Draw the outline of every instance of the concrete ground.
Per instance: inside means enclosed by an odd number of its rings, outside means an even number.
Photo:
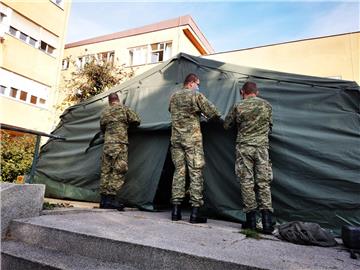
[[[31,224],[41,226],[51,227],[58,230],[63,230],[124,242],[129,242],[144,246],[149,246],[204,258],[237,264],[245,265],[252,269],[342,269],[350,270],[360,269],[360,260],[351,259],[348,253],[342,245],[330,248],[297,245],[280,240],[273,236],[263,236],[260,240],[249,238],[240,233],[241,224],[210,219],[207,224],[190,224],[188,220],[189,216],[185,213],[182,221],[175,222],[171,221],[169,212],[159,212],[129,211],[121,212],[114,210],[90,209],[83,209],[75,207],[44,211],[45,215],[27,220]]]

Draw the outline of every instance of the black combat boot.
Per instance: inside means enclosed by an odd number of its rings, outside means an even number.
[[[102,209],[116,209],[119,211],[123,211],[124,207],[124,205],[120,203],[116,200],[116,196],[114,195],[105,195],[101,194],[100,207]]]
[[[111,209],[115,209],[119,211],[124,211],[124,205],[118,201],[115,195],[109,195],[110,201]]]
[[[246,221],[242,228],[247,229],[257,230],[256,229],[256,211],[251,211],[247,213],[246,214]]]
[[[181,205],[179,204],[173,204],[172,208],[172,212],[171,217],[172,221],[177,221],[182,219],[181,210]]]
[[[190,217],[190,223],[207,223],[207,218],[205,217],[200,216],[199,213],[199,207],[192,207],[192,211]]]
[[[110,205],[109,197],[107,195],[101,194],[100,197],[101,195],[100,199],[100,203],[99,208],[104,209],[109,209]]]
[[[262,232],[265,234],[272,234],[272,233],[274,229],[272,222],[272,214],[270,210],[265,209],[263,210],[262,211],[262,222],[263,228]]]

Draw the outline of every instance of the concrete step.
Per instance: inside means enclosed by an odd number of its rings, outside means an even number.
[[[356,269],[360,266],[358,262],[351,260],[348,253],[338,248],[326,248],[302,246],[280,241],[274,237],[265,237],[260,240],[248,238],[239,233],[240,229],[240,224],[211,220],[206,224],[191,224],[186,220],[190,217],[185,215],[184,221],[176,222],[169,221],[169,213],[154,213],[135,211],[128,212],[108,211],[104,212],[89,210],[72,214],[69,210],[62,215],[45,215],[34,218],[16,220],[11,223],[9,236],[11,240],[18,241],[44,249],[51,249],[69,256],[81,256],[112,263],[117,263],[129,265],[137,269],[147,270],[160,269],[172,270],[183,269],[197,269],[201,270],[224,269]]]
[[[101,270],[138,270],[140,269],[119,263],[111,263],[87,257],[75,255],[68,255],[55,250],[40,248],[34,245],[30,245],[21,242],[11,241],[3,241],[1,245],[1,269],[6,270],[66,270]]]
[[[9,238],[46,249],[53,249],[69,255],[74,254],[110,262],[125,262],[143,270],[164,269],[174,270],[181,269],[197,269],[201,270],[222,269],[257,269],[221,259],[221,257],[211,256],[216,254],[207,254],[203,252],[192,254],[191,249],[201,249],[201,244],[191,247],[193,241],[189,239],[189,251],[186,247],[186,242],[178,242],[186,234],[195,236],[195,232],[190,233],[191,227],[168,222],[162,224],[154,223],[149,219],[144,219],[139,216],[128,216],[118,212],[110,211],[96,214],[94,212],[81,215],[77,214],[45,216],[36,219],[14,220],[11,225]],[[176,231],[174,227],[185,227],[185,230]],[[170,237],[166,240],[168,233]],[[150,228],[159,225],[157,228]]]

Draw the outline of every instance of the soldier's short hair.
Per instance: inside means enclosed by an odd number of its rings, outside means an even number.
[[[120,101],[119,97],[118,97],[117,93],[111,93],[110,95],[109,93],[108,99],[109,103],[114,103],[112,102]]]
[[[191,73],[187,75],[184,81],[183,85],[185,86],[192,82],[196,82],[200,79],[199,78],[196,74],[192,73]]]
[[[247,81],[249,82],[246,82],[242,87],[242,91],[246,94],[248,94],[257,93],[255,92],[259,91],[255,82]]]

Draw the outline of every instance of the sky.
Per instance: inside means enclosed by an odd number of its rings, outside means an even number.
[[[354,1],[255,1],[163,1],[114,1],[72,0],[66,43],[72,42],[134,28],[185,15],[191,15],[195,22],[212,46],[216,52],[220,52],[254,47],[302,39],[351,32],[360,31],[360,0]]]

